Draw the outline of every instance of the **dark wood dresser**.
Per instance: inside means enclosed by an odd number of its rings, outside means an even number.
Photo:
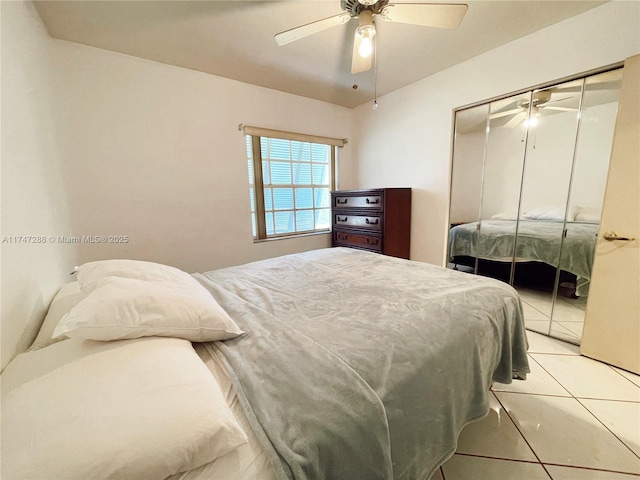
[[[341,246],[362,249],[387,255],[408,259],[410,254],[411,192],[411,188],[383,188],[364,190],[347,190],[331,192],[332,210],[332,246]]]

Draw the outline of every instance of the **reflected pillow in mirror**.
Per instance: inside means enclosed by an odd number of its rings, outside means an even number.
[[[523,217],[530,220],[545,220],[564,221],[565,217],[565,206],[542,206],[544,207],[533,208],[523,213]],[[579,210],[579,206],[571,206],[567,212],[567,220],[572,221],[574,220]]]
[[[491,219],[500,220],[516,220],[517,216],[517,212],[513,211],[514,212],[502,212],[495,214],[491,216]]]
[[[600,222],[601,214],[600,210],[593,208],[582,208],[575,217],[575,221],[579,222],[598,223]]]

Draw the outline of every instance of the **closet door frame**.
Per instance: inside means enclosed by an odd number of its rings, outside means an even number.
[[[454,128],[452,137],[451,174],[449,215],[451,215],[454,184],[454,160],[456,148],[456,132],[457,116],[460,112],[510,98],[529,93],[531,100],[528,105],[527,120],[532,116],[533,96],[535,92],[581,79],[575,134],[573,140],[573,148],[567,193],[564,203],[565,213],[562,225],[562,232],[555,275],[551,297],[551,309],[546,332],[539,332],[553,337],[553,324],[560,281],[561,270],[560,266],[567,229],[567,216],[572,200],[572,185],[575,173],[578,143],[581,129],[582,111],[585,92],[585,85],[587,78],[612,70],[618,69],[624,66],[623,62],[614,64],[539,85],[535,87],[519,90],[510,94],[471,104],[453,110]],[[479,273],[481,256],[479,252],[480,244],[479,237],[482,226],[486,181],[491,117],[490,106],[486,116],[486,123],[480,183],[480,197],[475,238],[475,264],[473,270],[475,274]],[[508,283],[513,286],[515,279],[515,274],[521,213],[523,206],[523,189],[527,166],[527,158],[530,128],[525,128],[524,141],[524,155],[521,172],[515,229],[514,243]],[[572,339],[557,337],[567,341]],[[449,226],[451,220],[449,216]]]

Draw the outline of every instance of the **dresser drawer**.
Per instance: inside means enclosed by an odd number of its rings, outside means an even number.
[[[411,188],[372,188],[368,189],[331,191],[332,231],[332,246],[348,247],[408,259],[410,250]]]
[[[334,245],[339,246],[359,247],[378,252],[382,252],[382,238],[380,235],[348,232],[344,231],[333,231],[333,239]]]
[[[333,197],[333,205],[334,209],[344,209],[348,208],[367,209],[374,209],[381,210],[383,206],[383,198],[381,194],[375,194],[371,195],[354,196],[344,195],[345,196],[337,195]]]
[[[334,214],[333,225],[339,227],[349,227],[363,229],[369,229],[377,231],[381,231],[381,227],[382,221],[380,216],[371,215],[367,216],[363,215],[339,214]]]

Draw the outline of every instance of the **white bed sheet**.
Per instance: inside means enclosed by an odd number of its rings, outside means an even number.
[[[216,352],[203,343],[193,343],[195,350],[219,384],[227,402],[240,425],[248,438],[248,443],[241,446],[235,450],[215,460],[196,469],[170,476],[168,480],[276,480],[270,461],[256,438],[237,397],[235,389],[222,363],[218,358]]]

